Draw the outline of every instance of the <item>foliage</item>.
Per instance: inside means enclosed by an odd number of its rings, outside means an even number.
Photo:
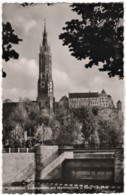
[[[50,116],[47,110],[45,109],[43,110],[38,112],[36,119],[39,126],[40,124],[40,127],[43,123],[46,127],[49,123],[50,117]]]
[[[36,136],[39,140],[40,142],[45,143],[43,142],[49,139],[51,139],[52,135],[52,131],[49,127],[50,118],[50,114],[49,114],[48,110],[44,109],[42,111],[38,112],[37,116],[36,117],[36,121],[38,125],[37,131],[36,132]]]
[[[21,41],[23,40],[21,39],[15,34],[14,33],[14,28],[13,30],[11,23],[9,22],[5,22],[7,23],[3,23],[2,26],[3,27],[2,32],[2,41],[3,39],[2,46],[2,51],[3,49],[2,58],[3,60],[8,61],[12,58],[13,59],[17,59],[19,58],[19,54],[12,48],[12,44],[19,44],[20,40]],[[3,75],[1,76],[6,77],[6,74],[3,70]]]
[[[115,147],[123,144],[123,118],[119,114],[117,110],[111,110],[111,118],[110,115],[110,109],[107,115],[107,109],[104,110],[83,107],[83,108],[70,109],[67,113],[63,108],[59,113],[53,114],[55,113],[50,112],[46,109],[41,110],[36,102],[33,102],[28,99],[22,99],[17,106],[7,119],[3,119],[3,139],[4,145],[8,144],[12,147],[16,147],[17,145],[24,146],[24,132],[27,132],[28,136],[33,138],[37,141],[46,144],[47,142],[51,144],[68,145],[80,145],[80,144],[91,147],[98,147],[99,145],[102,147]]]
[[[30,101],[30,100],[26,98],[24,99],[20,99],[20,101],[17,106],[14,110],[10,115],[9,118],[3,121],[3,139],[4,143],[8,142],[12,144],[13,146],[14,141],[19,140],[20,140],[21,144],[23,144],[24,140],[24,133],[27,132],[27,136],[32,137],[33,137],[38,141],[43,143],[48,140],[49,140],[51,143],[53,139],[54,144],[59,132],[59,123],[56,119],[54,114],[49,112],[47,109],[40,110],[40,109],[37,103],[35,102]]]
[[[98,132],[99,133],[99,137],[101,142],[101,145],[105,145],[105,144],[111,147],[115,147],[121,145],[119,144],[123,144],[123,125],[120,123],[119,123],[118,119],[117,121],[109,120],[100,120],[100,128]]]
[[[79,60],[88,59],[88,63],[84,66],[87,68],[94,66],[100,66],[102,62],[102,67],[99,68],[100,71],[107,71],[110,78],[117,75],[121,80],[124,76],[123,73],[123,39],[124,41],[123,32],[123,3],[81,3],[75,3],[71,5],[72,11],[76,12],[81,19],[72,19],[71,21],[67,21],[66,26],[62,29],[66,32],[61,33],[59,37],[63,41],[63,45],[67,45],[72,56],[73,56]]]
[[[20,4],[24,7],[37,5],[37,3],[25,3],[27,2]],[[53,6],[53,3],[47,3],[47,6]]]
[[[93,107],[92,109],[92,113],[97,116],[98,114],[98,108],[97,107]]]
[[[12,102],[11,99],[7,98],[9,99],[5,99],[4,102],[4,103],[8,103]]]
[[[3,133],[4,139],[4,141],[9,140],[9,143],[15,143],[13,142],[17,140],[22,143],[23,143],[24,135],[24,133],[26,130],[29,136],[34,136],[36,127],[35,119],[36,117],[36,113],[37,113],[39,108],[35,103],[30,101],[31,100],[25,99],[24,100],[20,100],[20,101],[13,111],[10,115],[9,118],[3,121],[3,127],[4,135]]]
[[[49,125],[52,131],[52,143],[55,144],[56,144],[57,137],[59,136],[60,128],[60,122],[57,120],[55,114],[52,119],[49,121]]]
[[[57,143],[61,145],[68,145],[81,144],[83,143],[83,139],[81,129],[81,124],[77,121],[76,121],[73,119],[71,119],[68,123],[68,124],[61,125],[59,135],[57,139]]]
[[[59,130],[57,138],[57,144],[62,145],[68,144],[67,145],[81,144],[83,143],[83,139],[82,135],[81,128],[82,127],[80,122],[74,118],[73,117],[72,112],[71,114],[71,110],[70,112],[66,112],[66,110],[62,109],[56,116],[57,122],[58,120],[58,126],[59,124],[58,128]]]
[[[79,120],[81,122],[82,126],[82,130],[83,136],[85,141],[89,141],[91,135],[94,134],[94,133],[98,128],[97,120],[96,119],[92,112],[92,109],[88,108],[76,108],[78,109],[73,109],[73,116]]]
[[[28,118],[27,112],[26,111],[24,107],[21,102],[20,102],[14,111],[10,114],[9,118],[5,121],[4,122],[4,127],[5,135],[9,134],[7,135],[9,136],[5,139],[9,140],[9,144],[10,142],[12,146],[15,146],[14,143],[16,141],[20,142],[21,145],[23,143],[24,131],[25,124]]]
[[[38,104],[35,103],[37,102],[34,102],[28,99],[29,98],[25,98],[20,100],[22,105],[26,110],[27,113],[30,120],[35,120],[36,116],[40,110]]]
[[[48,127],[43,124],[37,128],[36,135],[35,134],[36,137],[39,141],[40,142],[43,144],[44,142],[51,139],[52,137],[52,132],[51,128]]]
[[[9,118],[5,120],[3,120],[3,142],[6,146],[6,144],[10,144],[10,141],[8,141],[12,139],[10,139],[11,137],[11,133],[15,127],[15,122],[13,121]]]
[[[25,3],[21,3],[21,4],[23,7],[37,5],[34,3],[29,3],[23,2]]]
[[[21,102],[20,102],[17,107],[14,111],[10,116],[10,120],[15,121],[15,123],[17,123],[21,125],[23,125],[28,118],[28,116],[25,108]]]

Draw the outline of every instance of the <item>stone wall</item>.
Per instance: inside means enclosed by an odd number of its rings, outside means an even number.
[[[58,156],[58,146],[45,146],[39,145],[41,146],[37,146],[35,150],[36,167],[36,180],[42,179],[42,174],[44,169],[55,160]]]
[[[105,174],[109,174],[109,170],[110,168],[111,170],[111,174],[113,174],[113,182],[118,183],[123,183],[123,150],[121,149],[99,150],[101,149],[89,150],[76,150],[76,151],[64,149],[61,154],[58,149],[58,146],[37,146],[35,153],[3,153],[3,184],[8,184],[14,182],[16,182],[29,179],[33,181],[35,179],[43,179],[48,180],[62,179],[63,173],[68,173],[63,168],[65,160],[67,161],[67,165],[70,166],[67,170],[73,169],[71,173],[78,178],[80,173],[81,173],[80,169],[84,168],[84,166],[86,166],[85,162],[87,162],[88,169],[92,169],[94,165],[94,169],[99,169],[99,171],[104,171],[101,168],[101,170],[96,166],[98,165],[102,166],[106,169],[108,169],[108,172]],[[75,172],[74,167],[76,167],[77,171],[78,172]],[[85,174],[85,170],[83,170],[82,174]],[[95,172],[91,172],[92,175]],[[99,172],[99,175],[103,173]],[[107,179],[108,175],[106,175]]]
[[[3,153],[2,157],[3,161],[3,167],[2,165],[3,174],[2,172],[3,178],[3,184],[6,184],[11,183],[16,181],[16,182],[24,180],[32,177],[32,181],[34,179],[35,171],[35,166],[34,153]]]
[[[115,183],[123,183],[124,175],[124,161],[123,163],[124,157],[123,150],[117,150],[115,153],[114,166],[114,170],[115,174],[114,175],[114,179]]]

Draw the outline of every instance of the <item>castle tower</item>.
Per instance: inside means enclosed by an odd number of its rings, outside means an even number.
[[[122,102],[119,100],[117,103],[117,110],[122,110]]]
[[[48,44],[47,37],[46,27],[46,23],[44,23],[44,27],[43,38],[42,45],[40,46],[39,57],[39,70],[38,87],[38,94],[37,101],[39,104],[41,108],[47,108],[51,110],[53,110],[53,103],[54,89],[52,77],[52,68],[51,55],[50,48]]]

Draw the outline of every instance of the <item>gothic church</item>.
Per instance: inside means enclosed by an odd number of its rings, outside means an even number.
[[[38,87],[38,92],[37,101],[39,104],[41,108],[48,108],[49,110],[53,110],[54,98],[54,87],[52,77],[52,68],[51,53],[50,48],[48,44],[47,39],[46,25],[44,22],[44,26],[43,39],[41,47],[40,45],[39,62],[39,70]]]

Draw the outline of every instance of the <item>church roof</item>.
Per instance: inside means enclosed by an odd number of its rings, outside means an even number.
[[[96,92],[90,92],[88,93],[69,93],[69,98],[88,98],[99,97],[99,94]]]
[[[106,93],[104,89],[103,89],[101,93]]]
[[[44,20],[44,28],[43,37],[43,41],[42,45],[44,48],[48,48],[47,37],[46,26],[46,22]]]
[[[63,96],[60,100],[61,101],[68,100],[68,97],[67,96]]]

